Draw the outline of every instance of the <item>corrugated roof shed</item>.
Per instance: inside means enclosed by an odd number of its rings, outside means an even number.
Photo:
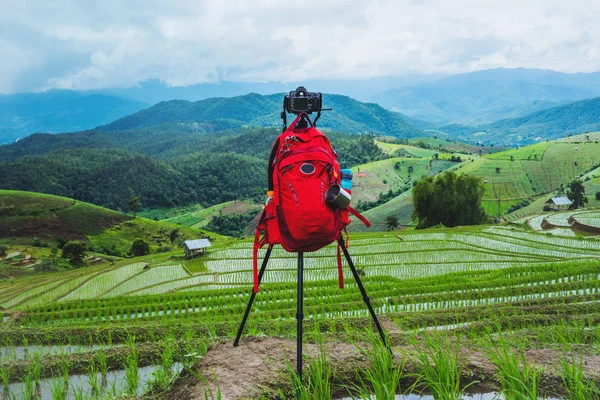
[[[558,198],[552,198],[552,199],[548,201],[548,203],[551,202],[555,204],[556,205],[571,205],[572,203],[573,202],[566,197],[560,197]]]
[[[185,245],[188,249],[193,250],[205,248],[211,246],[211,244],[208,239],[199,239],[195,240],[188,240],[184,242]]]

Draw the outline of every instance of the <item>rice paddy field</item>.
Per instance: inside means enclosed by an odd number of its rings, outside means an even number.
[[[506,399],[563,398],[593,398],[599,377],[591,366],[600,365],[600,240],[593,236],[575,237],[548,234],[514,226],[482,226],[466,228],[352,234],[349,249],[398,359],[406,361],[402,379],[399,374],[393,394],[407,391],[443,398],[461,398],[466,386],[475,382],[486,387],[478,391],[501,393]],[[118,261],[113,265],[94,266],[58,273],[48,273],[0,281],[0,305],[3,316],[0,328],[0,387],[7,398],[108,398],[146,394],[147,398],[170,398],[170,390],[183,378],[195,380],[194,367],[212,345],[233,339],[248,300],[252,283],[251,242],[243,240],[220,243],[201,262],[189,263],[174,252]],[[305,289],[304,302],[306,341],[333,343],[364,343],[373,326],[350,271],[345,266],[346,287],[338,289],[334,246],[305,255]],[[275,248],[245,331],[246,336],[294,338],[296,322],[296,256]],[[302,398],[362,398],[338,377],[330,376],[330,394],[315,397],[314,391]],[[437,362],[426,354],[442,356],[434,371],[458,373],[458,385],[443,388],[427,362]],[[456,347],[489,361],[490,369],[477,369],[450,350]],[[287,387],[273,377],[264,382],[265,398],[282,398],[274,387],[293,390],[293,379]],[[361,371],[385,368],[367,357]],[[526,397],[514,396],[512,383],[518,378]],[[541,351],[552,355],[552,360],[539,360],[532,356]],[[371,394],[384,379],[380,379],[365,386]],[[368,374],[353,378],[353,383],[368,382]],[[591,397],[572,397],[576,387]],[[587,215],[586,223],[596,222],[595,216]],[[456,397],[443,397],[442,391],[454,393]],[[438,350],[428,354],[429,344]],[[562,223],[563,216],[552,218]],[[322,359],[322,365],[333,362]]]

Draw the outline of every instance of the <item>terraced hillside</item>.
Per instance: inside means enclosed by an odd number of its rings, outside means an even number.
[[[543,142],[532,145],[477,157],[455,167],[461,172],[479,177],[484,183],[484,191],[483,206],[489,216],[504,216],[514,205],[532,204],[507,216],[510,221],[540,213],[547,199],[562,191],[562,197],[569,183],[576,179],[585,180],[586,192],[592,206],[600,205],[595,198],[595,193],[600,190],[600,167],[600,144],[597,139],[600,133],[590,133],[553,141]],[[406,195],[366,213],[379,227],[385,227],[385,218],[390,215],[396,215],[402,224],[410,224],[411,205]],[[389,147],[394,145],[384,144]]]
[[[526,224],[536,231],[541,231],[568,236],[574,236],[577,234],[590,234],[594,235],[600,233],[600,211],[597,209],[593,210],[580,209],[560,212],[545,212],[539,215],[533,216],[529,216],[513,221],[516,223]]]
[[[210,236],[214,239],[224,239],[220,235],[189,227],[146,219],[110,210],[90,204],[63,197],[29,192],[0,190],[0,244],[15,247],[31,247],[32,238],[37,238],[51,244],[56,242],[58,238],[82,240],[89,243],[100,253],[109,252],[127,254],[134,240],[145,239],[153,252],[162,247],[170,247],[168,236],[172,230],[179,229],[181,238],[194,238]]]
[[[544,263],[586,262],[600,259],[600,248],[595,240],[557,238],[504,227],[435,230],[426,232],[406,232],[401,235],[387,234],[360,234],[352,237],[351,248],[356,264],[363,268],[367,277],[390,277],[402,280],[449,274],[504,269]],[[251,242],[242,241],[235,244],[214,248],[200,266],[189,268],[172,252],[131,263],[124,260],[117,266],[103,266],[45,275],[43,279],[31,277],[0,283],[0,307],[23,309],[53,303],[70,304],[69,300],[107,299],[119,296],[144,296],[196,290],[215,290],[240,287],[247,288],[252,281]],[[307,254],[305,260],[306,279],[310,282],[335,280],[338,274],[334,266],[335,247],[331,246],[319,252]],[[296,256],[276,247],[271,257],[269,267],[263,279],[266,284],[293,282],[296,275]],[[594,222],[598,219],[594,213]]]
[[[174,252],[120,262],[114,266],[90,267],[58,274],[52,273],[0,282],[0,303],[4,316],[0,329],[3,357],[0,367],[4,374],[12,364],[9,380],[12,393],[26,393],[27,385],[18,381],[28,368],[18,360],[29,358],[22,348],[36,349],[36,355],[27,362],[41,365],[38,379],[72,375],[87,374],[90,359],[107,359],[108,367],[97,364],[97,368],[113,371],[115,390],[141,394],[137,377],[126,378],[134,367],[166,372],[176,362],[190,369],[202,354],[213,341],[230,340],[242,316],[251,286],[251,242],[246,240],[217,246],[196,266],[186,266]],[[554,237],[518,228],[481,226],[468,228],[353,235],[349,248],[364,277],[365,287],[395,346],[413,332],[438,329],[454,337],[466,331],[474,347],[486,340],[489,329],[503,329],[511,346],[521,343],[511,332],[518,329],[520,337],[529,337],[526,346],[539,349],[556,342],[558,335],[566,341],[590,349],[597,344],[600,318],[596,304],[600,295],[600,243],[597,239]],[[336,286],[335,247],[331,246],[305,256],[305,326],[308,331],[331,335],[342,341],[356,340],[369,324],[368,314],[349,270],[343,268],[347,281],[344,291]],[[249,334],[293,337],[295,323],[296,257],[277,248],[273,254],[247,326]],[[154,379],[155,387],[168,388],[171,383]],[[481,375],[479,379],[494,385],[492,375]],[[90,392],[93,388],[84,385],[82,390]]]
[[[378,200],[380,193],[385,193],[391,190],[396,191],[404,188],[408,189],[412,188],[412,184],[423,177],[438,175],[437,174],[457,165],[457,163],[443,159],[437,160],[429,158],[404,158],[396,157],[357,166],[352,168],[354,174],[352,194],[353,202]]]

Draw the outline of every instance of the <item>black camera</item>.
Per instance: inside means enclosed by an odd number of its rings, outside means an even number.
[[[290,91],[288,95],[285,95],[284,102],[284,107],[287,112],[296,114],[305,113],[310,114],[313,112],[318,112],[322,111],[322,93],[312,92],[308,92],[305,87],[301,86],[294,91]]]

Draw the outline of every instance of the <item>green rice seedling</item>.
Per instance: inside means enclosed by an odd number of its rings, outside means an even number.
[[[98,370],[95,363],[93,358],[88,365],[87,374],[87,380],[90,387],[92,396],[98,396],[100,393],[100,386],[98,382]]]
[[[136,396],[139,384],[139,372],[138,368],[139,364],[139,353],[136,347],[135,342],[135,337],[130,337],[128,340],[128,345],[130,349],[130,352],[126,358],[124,367],[125,371],[126,378],[127,390],[126,390],[129,395]]]
[[[12,371],[12,366],[10,365],[6,365],[1,368],[0,369],[0,379],[2,382],[4,393],[6,393],[9,391],[10,383],[10,379]]]
[[[584,400],[600,398],[600,390],[591,379],[585,378],[583,370],[583,357],[581,354],[577,359],[574,353],[571,353],[570,361],[566,356],[560,360],[559,369],[563,383],[567,391],[570,400]]]
[[[59,378],[56,378],[51,380],[50,387],[50,393],[53,400],[67,400],[67,395],[68,389],[63,379]]]
[[[400,388],[399,385],[404,370],[405,364],[395,365],[393,353],[389,351],[389,341],[386,337],[386,343],[371,332],[369,336],[371,347],[356,346],[365,359],[369,361],[370,366],[367,370],[361,373],[356,370],[356,377],[359,383],[351,385],[346,389],[357,397],[363,399],[390,400],[395,398]],[[412,389],[414,385],[406,390],[408,391]]]
[[[294,394],[296,399],[300,400],[319,399],[331,399],[332,393],[332,370],[329,353],[324,347],[322,339],[319,339],[317,343],[317,358],[312,358],[306,357],[305,378],[300,377],[298,373],[289,361],[290,360],[286,360],[286,367],[291,381]]]
[[[26,400],[31,400],[35,399],[35,380],[31,371],[30,371],[22,377],[22,382],[24,386],[24,390],[22,394]]]
[[[502,387],[501,392],[507,400],[538,400],[540,372],[534,365],[528,363],[524,355],[523,347],[518,349],[518,356],[509,346],[502,335],[496,342],[496,346],[492,346],[493,340],[489,342],[487,351],[491,360],[498,369],[498,373]]]
[[[460,342],[461,338],[457,334],[455,343],[451,343],[439,334],[431,334],[424,331],[422,347],[415,341],[415,346],[414,355],[419,364],[419,370],[418,377],[426,386],[431,392],[435,400],[457,400],[461,399],[466,389],[475,382],[465,386],[461,386],[461,378],[464,367],[464,359],[460,353]]]
[[[157,368],[152,374],[152,378],[148,381],[147,385],[147,389],[152,392],[157,391],[163,390],[168,387],[170,381],[167,376],[163,368]]]
[[[71,364],[68,355],[65,355],[61,357],[61,367],[63,379],[66,385],[68,386],[69,380],[69,373]]]
[[[77,386],[79,387],[74,387],[72,391],[73,398],[76,400],[85,400],[89,399],[83,387],[81,386]]]
[[[175,349],[176,341],[173,336],[169,335],[163,341],[163,350],[161,356],[161,365],[164,370],[171,372],[174,361]]]
[[[108,364],[106,352],[103,350],[99,350],[95,355],[95,359],[98,365],[99,373],[100,371],[103,383],[106,381],[106,378],[108,370]]]

